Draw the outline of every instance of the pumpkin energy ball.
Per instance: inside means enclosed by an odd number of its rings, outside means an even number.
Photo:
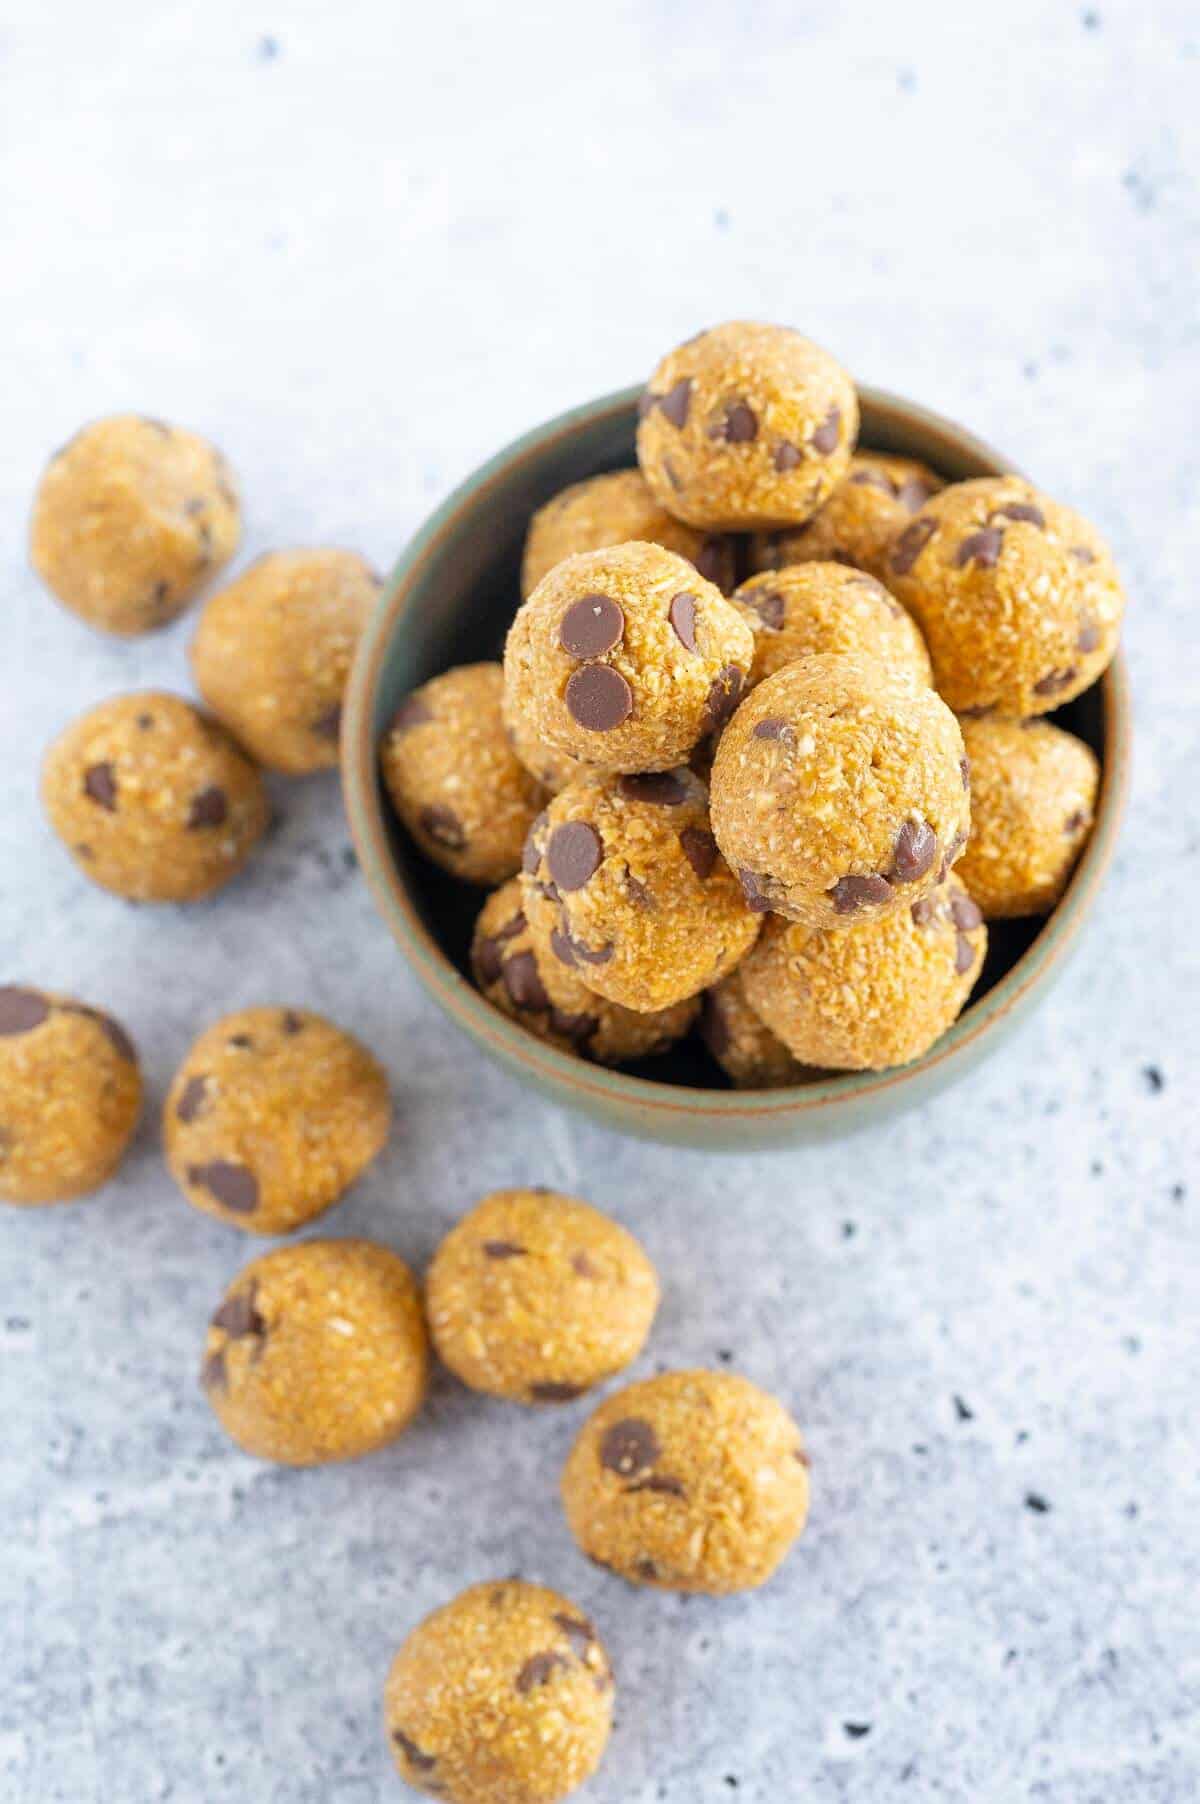
[[[490,896],[477,921],[471,952],[472,971],[480,991],[495,1008],[556,1048],[609,1066],[662,1053],[687,1035],[700,1005],[695,997],[649,1013],[625,1008],[590,991],[572,968],[535,942],[527,921],[520,881],[514,878]]]
[[[750,907],[778,912],[814,927],[851,927],[901,911],[934,887],[966,842],[970,817],[967,769],[959,723],[936,694],[874,661],[821,654],[786,666],[760,684],[744,702],[721,739],[712,773],[712,827],[724,855],[737,871]]]
[[[972,832],[957,870],[987,919],[1047,914],[1060,899],[1092,825],[1100,774],[1097,759],[1087,744],[1045,720],[1016,722],[990,717],[961,722],[971,770]]]
[[[801,1065],[746,1001],[740,966],[704,995],[700,1021],[700,1035],[712,1056],[738,1089],[777,1089],[812,1081],[816,1073]]]
[[[519,869],[523,841],[545,795],[513,751],[502,717],[503,675],[499,663],[478,663],[452,669],[422,685],[402,702],[382,743],[381,758],[383,780],[398,816],[427,857],[456,877],[488,887],[502,882]]]
[[[292,1466],[309,1466],[357,1458],[385,1446],[400,1435],[422,1404],[427,1384],[428,1347],[418,1288],[405,1262],[389,1250],[367,1240],[311,1240],[273,1251],[252,1262],[236,1277],[209,1324],[201,1380],[210,1405],[230,1437],[253,1456]]]
[[[240,505],[229,466],[213,445],[191,433],[152,419],[126,414],[88,424],[52,458],[39,484],[31,517],[30,548],[34,568],[58,599],[93,626],[124,637],[161,627],[176,617],[204,584],[234,554],[240,537]]]
[[[753,576],[736,591],[732,599],[755,634],[755,654],[749,681],[751,687],[798,658],[825,653],[877,659],[896,674],[906,674],[927,688],[931,682],[930,663],[920,632],[912,618],[883,585],[871,575],[831,562],[808,562]]]
[[[189,1203],[251,1233],[285,1234],[331,1207],[377,1155],[387,1140],[392,1113],[387,1078],[376,1060],[358,1041],[318,1015],[287,1008],[257,1007],[226,1016],[199,1036],[175,1077],[164,1107],[164,1135],[168,1164]]]
[[[777,917],[767,920],[758,943],[739,970],[750,1006],[803,1064],[842,1070],[885,1070],[922,1056],[957,1018],[982,969],[987,938],[982,913],[954,875],[898,912],[869,920],[851,932],[822,930]]]
[[[261,558],[236,581],[207,602],[190,651],[197,688],[216,715],[260,764],[292,775],[337,766],[343,694],[358,639],[378,595],[381,580],[361,557],[345,550],[280,551]]]
[[[468,1386],[491,1395],[525,1403],[557,1403],[572,1400],[627,1366],[643,1348],[658,1304],[659,1288],[655,1269],[634,1237],[592,1206],[544,1188],[500,1190],[483,1199],[442,1241],[426,1278],[427,1311],[433,1344],[445,1364]]]
[[[619,771],[665,770],[685,761],[702,735],[728,718],[740,696],[753,652],[752,634],[730,602],[685,559],[658,546],[637,542],[575,555],[556,565],[517,612],[505,650],[505,677],[511,714],[533,738],[590,766]]]
[[[1109,550],[1087,521],[1015,476],[978,479],[953,485],[932,498],[891,546],[887,581],[921,626],[931,656],[937,689],[956,712],[1023,718],[1056,709],[1090,686],[1104,671],[1115,653],[1125,597]]]
[[[568,1599],[545,1588],[511,1577],[474,1586],[428,1616],[405,1640],[391,1666],[385,1693],[385,1726],[393,1756],[403,1778],[413,1787],[454,1804],[556,1804],[594,1773],[603,1755],[611,1728],[614,1682],[608,1656],[590,1620]]]
[[[736,583],[736,542],[727,535],[706,534],[681,522],[658,505],[639,470],[626,469],[590,478],[565,489],[534,514],[526,538],[521,577],[522,598],[526,598],[549,571],[566,556],[634,541],[650,542],[683,556],[708,580],[728,594]]]
[[[639,403],[638,460],[651,492],[665,509],[692,526],[709,530],[743,531],[805,523],[829,499],[847,471],[859,424],[858,398],[850,377],[828,353],[790,328],[734,321],[705,331],[668,354],[657,367]]]
[[[539,958],[551,959],[575,972],[586,988],[636,1011],[663,1010],[701,993],[735,966],[756,938],[759,925],[719,852],[709,825],[707,788],[697,775],[682,767],[676,771],[586,778],[564,790],[534,824],[526,848],[522,882],[524,910]]]
[[[776,1571],[804,1527],[809,1503],[808,1462],[796,1423],[777,1400],[741,1376],[696,1370],[670,1373],[631,1385],[604,1401],[585,1424],[565,1465],[561,1490],[569,1526],[585,1555],[633,1582],[673,1590],[722,1594],[759,1587]]]
[[[29,1205],[69,1200],[95,1192],[115,1172],[135,1131],[141,1106],[142,1086],[136,1050],[122,1027],[107,1014],[71,999],[23,986],[0,985],[0,1201]]]
[[[260,774],[217,723],[178,696],[152,691],[112,698],[82,715],[53,742],[43,764],[41,792],[47,819],[85,875],[104,889],[130,900],[160,902],[196,901],[221,887],[239,872],[267,827],[270,807]]]
[[[851,458],[848,473],[813,520],[799,528],[754,535],[749,548],[750,568],[759,571],[812,561],[832,560],[862,569],[886,581],[888,551],[892,542],[931,496],[943,488],[943,481],[925,465],[913,459],[872,452],[858,452]]]

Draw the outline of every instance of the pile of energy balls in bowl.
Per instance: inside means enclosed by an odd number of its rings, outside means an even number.
[[[638,466],[570,486],[532,516],[504,661],[451,668],[405,697],[381,742],[381,772],[394,809],[422,851],[451,875],[491,889],[475,928],[470,962],[479,991],[499,1010],[556,1049],[612,1065],[664,1051],[695,1030],[736,1087],[776,1089],[831,1071],[884,1070],[920,1058],[958,1017],[984,965],[988,920],[1047,914],[1061,896],[1092,826],[1100,772],[1092,749],[1045,717],[1098,680],[1115,653],[1125,598],[1109,551],[1089,522],[1014,475],[949,484],[915,460],[856,450],[858,403],[851,377],[825,352],[792,329],[737,321],[703,332],[663,358],[639,402]]]

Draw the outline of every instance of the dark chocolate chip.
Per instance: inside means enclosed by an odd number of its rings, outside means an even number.
[[[710,686],[706,700],[704,720],[706,730],[710,731],[724,726],[736,709],[745,685],[745,674],[738,666],[726,665],[717,675]]]
[[[483,1243],[483,1251],[488,1258],[498,1260],[505,1260],[526,1255],[527,1250],[522,1244],[503,1240],[488,1240]]]
[[[1079,562],[1085,565],[1091,565],[1097,561],[1096,553],[1089,546],[1080,544],[1070,547],[1070,555]]]
[[[553,1381],[542,1381],[531,1385],[530,1392],[532,1399],[539,1402],[555,1403],[575,1401],[588,1387],[567,1382]]]
[[[625,1486],[625,1494],[649,1492],[685,1498],[686,1494],[685,1487],[678,1478],[668,1475],[651,1474]]]
[[[524,1694],[547,1683],[556,1671],[567,1667],[567,1662],[562,1655],[550,1650],[532,1655],[521,1668],[515,1681],[515,1687],[518,1693]]]
[[[83,1004],[65,1003],[60,1005],[63,1012],[77,1014],[93,1021],[103,1033],[119,1056],[133,1064],[137,1064],[137,1052],[132,1040],[119,1023],[101,1010]]]
[[[553,1620],[566,1636],[578,1658],[584,1660],[597,1640],[596,1632],[591,1622],[584,1618],[571,1617],[564,1613],[555,1613]]]
[[[550,1012],[549,1025],[552,1030],[580,1047],[589,1040],[599,1027],[599,1021],[594,1015],[584,1012],[570,1012],[554,1007]]]
[[[526,916],[522,910],[518,910],[507,922],[497,929],[494,937],[497,942],[505,942],[520,935],[525,929],[527,925]]]
[[[178,1120],[188,1125],[204,1112],[208,1101],[208,1079],[201,1074],[190,1078],[185,1085],[176,1104],[175,1113]]]
[[[917,513],[936,491],[926,480],[918,477],[910,477],[903,482],[895,492],[896,498],[909,513]]]
[[[201,1385],[207,1390],[228,1388],[228,1382],[224,1350],[220,1349],[206,1356],[201,1369]]]
[[[224,1331],[230,1338],[235,1339],[265,1336],[266,1330],[266,1321],[256,1309],[258,1282],[252,1279],[248,1286],[225,1299],[212,1317],[211,1325]]]
[[[683,429],[688,416],[692,383],[691,378],[682,378],[666,393],[658,399],[659,409],[668,422],[678,429]]]
[[[195,794],[191,803],[186,825],[190,831],[221,826],[226,821],[228,814],[228,801],[224,790],[216,785],[210,785]]]
[[[840,410],[834,405],[811,436],[811,445],[822,455],[829,455],[838,445],[841,422]]]
[[[735,577],[735,542],[731,536],[714,534],[706,537],[694,560],[698,573],[724,591],[728,591],[733,585]]]
[[[744,400],[738,399],[728,404],[723,416],[710,427],[709,434],[711,438],[734,444],[749,443],[757,437],[758,419],[754,411]]]
[[[918,517],[900,535],[893,545],[890,556],[890,565],[894,572],[901,575],[908,574],[913,568],[922,552],[937,531],[937,521],[928,517]]]
[[[1046,524],[1044,514],[1040,508],[1031,503],[1014,502],[1002,505],[992,510],[988,516],[989,521],[1000,519],[1016,522],[1023,522],[1044,529]]]
[[[786,614],[786,604],[784,596],[777,591],[755,592],[746,598],[749,604],[759,617],[764,627],[773,631],[780,630],[783,626]]]
[[[288,1010],[283,1013],[281,1020],[282,1031],[286,1037],[292,1037],[300,1033],[304,1027],[303,1019],[294,1011]]]
[[[936,835],[925,821],[907,821],[902,825],[896,840],[891,878],[893,882],[908,883],[917,881],[931,869],[938,855],[938,843]]]
[[[430,839],[447,850],[458,851],[465,847],[467,838],[463,825],[454,811],[444,804],[431,804],[422,808],[418,817],[420,826]]]
[[[312,722],[310,729],[314,736],[330,741],[337,741],[340,736],[343,710],[342,704],[338,702],[329,707]]]
[[[644,911],[654,911],[658,905],[648,885],[634,876],[627,866],[623,878],[623,888],[634,906]]]
[[[730,1047],[730,1034],[720,1003],[714,991],[706,991],[702,999],[698,1030],[701,1038],[718,1063]]]
[[[527,875],[535,872],[540,862],[541,853],[536,842],[539,835],[543,833],[548,824],[548,812],[544,810],[533,821],[525,839],[522,857],[522,869]]]
[[[964,933],[960,932],[956,935],[955,968],[956,974],[965,974],[971,967],[974,961],[974,949],[971,941]]]
[[[618,784],[618,790],[623,799],[650,804],[669,807],[681,805],[688,799],[690,791],[685,774],[670,771],[623,775]]]
[[[663,470],[672,489],[677,493],[681,491],[683,485],[674,466],[669,458],[663,458]]]
[[[573,968],[578,964],[575,948],[569,934],[559,928],[554,928],[550,935],[550,948],[557,959],[563,964]]]
[[[839,880],[828,893],[833,903],[834,912],[840,915],[857,913],[865,908],[881,905],[889,901],[892,895],[892,886],[888,878],[881,873],[847,875]]]
[[[688,652],[697,653],[698,649],[695,633],[696,619],[696,601],[694,596],[686,591],[675,595],[669,604],[668,617],[671,625],[677,637]]]
[[[581,1249],[571,1254],[570,1264],[575,1273],[582,1278],[591,1279],[598,1278],[601,1274],[598,1268],[587,1253]]]
[[[1085,654],[1090,653],[1098,648],[1102,639],[1102,632],[1099,626],[1090,616],[1085,615],[1081,617],[1079,633],[1076,642],[1076,649]]]
[[[253,1173],[244,1165],[232,1161],[216,1160],[206,1164],[188,1167],[186,1174],[189,1184],[207,1190],[220,1205],[236,1214],[251,1214],[257,1208],[259,1200],[258,1182]]]
[[[506,990],[515,1007],[530,1010],[544,1010],[549,1008],[550,1001],[537,969],[534,953],[526,951],[512,955],[502,964],[501,975]]]
[[[934,896],[926,895],[913,902],[910,911],[913,922],[920,927],[928,927],[936,924],[941,911],[939,901]]]
[[[849,483],[853,486],[867,486],[875,488],[892,497],[896,496],[898,492],[892,479],[884,472],[868,468],[857,471],[849,477]]]
[[[1054,694],[1069,686],[1077,677],[1076,667],[1054,669],[1033,685],[1034,693],[1041,695]]]
[[[636,410],[639,421],[647,417],[657,404],[659,397],[649,388],[645,388],[638,397]]]
[[[769,717],[765,718],[756,725],[753,731],[753,738],[768,741],[780,741],[794,743],[795,735],[791,723],[783,717]]]
[[[964,755],[959,762],[960,771],[963,788],[969,791],[970,785],[970,761],[968,757]]]
[[[568,608],[559,625],[559,644],[570,656],[583,660],[599,658],[619,644],[625,632],[625,617],[620,605],[604,594],[590,593],[577,600]]]
[[[478,978],[481,984],[488,986],[495,984],[501,978],[502,960],[501,942],[494,938],[485,937],[476,943],[472,953]]]
[[[417,726],[432,721],[434,716],[426,701],[418,694],[412,694],[401,702],[392,718],[390,732],[403,733]]]
[[[244,1032],[239,1032],[228,1037],[226,1044],[229,1047],[240,1050],[251,1050],[254,1044],[252,1036]]]
[[[105,761],[91,765],[84,773],[83,786],[85,795],[92,801],[110,813],[116,810],[118,790],[115,769],[111,762]]]
[[[740,868],[737,874],[747,906],[753,913],[764,913],[770,911],[771,903],[767,893],[763,886],[763,881],[758,875],[746,868]]]
[[[702,882],[706,881],[712,873],[718,854],[717,843],[712,833],[705,829],[689,825],[681,831],[679,837],[681,848],[696,876]]]
[[[634,1572],[637,1578],[643,1583],[655,1583],[659,1578],[659,1569],[653,1560],[646,1558],[642,1558],[635,1563]]]
[[[962,539],[955,553],[955,565],[961,568],[973,562],[982,568],[992,568],[998,563],[1003,543],[1003,528],[993,526],[986,526]]]
[[[1087,815],[1083,810],[1075,809],[1067,818],[1064,824],[1064,830],[1068,835],[1073,836],[1079,832],[1087,823]]]
[[[139,729],[144,731],[152,729],[154,725],[154,717],[149,713],[140,713],[136,719],[136,724]]]
[[[956,927],[964,933],[972,931],[982,925],[984,917],[979,907],[972,898],[964,894],[953,896],[950,903],[950,915]]]
[[[601,664],[588,664],[573,673],[566,686],[564,699],[568,711],[577,724],[589,731],[608,732],[621,725],[633,711],[633,693],[628,682],[615,668]]]
[[[0,987],[0,1037],[18,1036],[31,1031],[46,1021],[50,1014],[50,1005],[46,998],[33,989],[10,985]]]
[[[803,1467],[807,1470],[811,1469],[812,1463],[811,1458],[805,1449],[801,1447],[798,1447],[792,1451],[794,1459]]]
[[[546,859],[551,878],[561,891],[573,892],[583,888],[601,865],[604,855],[603,841],[595,828],[585,821],[569,821],[555,828],[547,844]]]
[[[602,965],[608,963],[614,955],[614,947],[610,941],[598,949],[593,949],[572,938],[571,944],[577,959],[591,965]]]
[[[417,1744],[402,1731],[397,1729],[392,1731],[392,1739],[400,1749],[408,1763],[417,1771],[425,1773],[431,1772],[437,1764],[436,1757],[423,1752]]]
[[[660,1456],[662,1449],[654,1430],[648,1422],[638,1418],[626,1418],[613,1423],[604,1433],[599,1448],[600,1464],[607,1469],[627,1478],[651,1467]]]
[[[774,469],[781,474],[789,472],[801,464],[803,460],[803,453],[791,442],[783,440],[777,444],[773,456]]]

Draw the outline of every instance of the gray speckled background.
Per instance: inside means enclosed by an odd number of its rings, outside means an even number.
[[[635,1594],[574,1554],[554,1499],[557,1470],[581,1413],[517,1414],[439,1381],[429,1410],[399,1446],[358,1467],[297,1474],[257,1467],[223,1440],[193,1384],[204,1318],[252,1244],[184,1207],[158,1159],[153,1106],[131,1161],[99,1200],[0,1221],[0,1796],[20,1803],[381,1804],[399,1794],[378,1726],[380,1684],[393,1647],[414,1620],[464,1582],[517,1568],[567,1589],[600,1620],[620,1673],[619,1720],[595,1804],[813,1799],[1183,1804],[1198,1788],[1197,1203],[1197,648],[1200,29],[1188,0],[876,8],[790,0],[407,6],[378,0],[146,0],[9,0],[0,17],[0,563],[5,631],[0,697],[0,970],[113,1007],[139,1038],[156,1103],[195,1029],[250,999],[306,1002],[358,1028],[390,1064],[399,1103],[395,1145],[328,1226],[383,1237],[420,1265],[453,1217],[490,1185],[524,1179],[575,1187],[639,1230],[666,1275],[665,1307],[643,1368],[726,1358],[791,1400],[815,1454],[811,1531],[765,1595],[720,1603]],[[496,446],[569,403],[637,378],[669,342],[735,314],[795,320],[859,372],[970,423],[1109,532],[1127,577],[1140,740],[1132,814],[1114,876],[1079,954],[1048,1006],[985,1069],[920,1113],[838,1146],[723,1162],[629,1145],[545,1108],[463,1046],[404,971],[351,869],[334,781],[277,786],[284,824],[250,874],[215,903],[188,911],[132,909],[87,888],[42,828],[33,790],[39,748],[78,709],[120,688],[184,681],[189,624],[134,646],[101,642],[47,601],[23,568],[24,511],[42,460],[84,417],[132,404],[218,435],[249,497],[247,557],[278,543],[346,541],[386,564],[436,500]]]

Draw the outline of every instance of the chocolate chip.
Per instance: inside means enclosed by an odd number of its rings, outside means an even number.
[[[522,856],[522,869],[527,874],[531,874],[537,870],[541,856],[540,850],[536,842],[539,835],[543,833],[548,824],[548,812],[543,810],[533,821],[525,839]]]
[[[403,733],[417,726],[432,721],[434,716],[426,701],[418,694],[412,694],[401,702],[392,718],[390,732]]]
[[[784,596],[776,591],[753,593],[746,598],[748,603],[758,615],[764,627],[773,631],[781,630],[786,614],[786,604]]]
[[[671,425],[680,430],[684,427],[688,416],[692,383],[691,378],[682,378],[665,394],[658,398],[659,410]]]
[[[189,830],[206,829],[224,824],[228,815],[228,801],[223,789],[215,785],[210,785],[195,794],[191,803],[186,825]]]
[[[662,1449],[654,1430],[648,1422],[638,1418],[626,1418],[613,1423],[603,1435],[599,1450],[600,1463],[606,1469],[627,1477],[651,1467],[660,1456]]]
[[[567,1637],[578,1659],[584,1660],[597,1640],[596,1631],[588,1619],[568,1616],[564,1613],[555,1613],[552,1619]]]
[[[564,699],[568,711],[577,724],[589,731],[608,732],[622,724],[633,711],[633,693],[629,684],[619,671],[602,664],[589,664],[573,673],[567,684]]]
[[[521,1668],[515,1681],[515,1687],[518,1693],[524,1694],[547,1683],[556,1670],[567,1668],[567,1662],[563,1656],[555,1652],[545,1651],[531,1656]]]
[[[177,1119],[188,1125],[204,1112],[208,1101],[208,1079],[201,1074],[190,1078],[185,1085],[176,1104],[175,1111]]]
[[[526,916],[522,910],[518,910],[506,923],[496,930],[494,937],[497,942],[505,942],[520,935],[525,929],[527,925]]]
[[[572,1268],[577,1275],[586,1279],[596,1279],[602,1274],[586,1252],[580,1250],[572,1253],[570,1261]]]
[[[599,658],[619,644],[624,636],[626,621],[621,607],[607,595],[591,592],[577,600],[568,608],[559,625],[559,644],[570,656],[583,660]]]
[[[992,568],[997,564],[1001,553],[1003,540],[1003,528],[986,526],[962,539],[955,554],[955,565],[961,568],[972,562],[983,568]]]
[[[678,772],[651,772],[622,776],[618,784],[618,792],[626,800],[668,807],[679,806],[687,800],[690,792],[686,777]]]
[[[792,1451],[794,1459],[803,1467],[807,1470],[811,1469],[812,1463],[811,1459],[806,1450],[801,1447],[798,1447]]]
[[[118,792],[115,768],[111,762],[105,761],[91,765],[84,773],[83,786],[85,795],[92,801],[109,812],[115,812]]]
[[[550,1012],[549,1025],[552,1030],[580,1047],[596,1032],[599,1026],[599,1021],[594,1015],[584,1012],[570,1012],[554,1007]]]
[[[137,1064],[137,1052],[131,1039],[118,1022],[102,1011],[82,1004],[65,1003],[60,1005],[63,1012],[78,1014],[94,1022],[103,1033],[119,1056],[133,1064]]]
[[[557,959],[566,966],[574,968],[578,963],[574,945],[569,935],[560,928],[554,928],[550,935],[550,948]]]
[[[33,989],[10,985],[0,987],[0,1037],[12,1037],[29,1032],[44,1023],[50,1015],[50,1005],[46,998]]]
[[[572,938],[571,945],[577,960],[593,965],[602,965],[608,963],[614,955],[614,947],[610,941],[598,949],[593,949]]]
[[[655,1583],[659,1578],[659,1571],[655,1562],[647,1558],[642,1558],[637,1561],[634,1567],[634,1573],[639,1580],[645,1583]]]
[[[928,927],[936,924],[941,911],[939,901],[934,896],[926,895],[913,902],[910,912],[913,923],[920,927]]]
[[[903,482],[895,492],[896,498],[910,514],[918,512],[936,491],[926,480],[918,477],[910,477]]]
[[[964,755],[959,761],[959,765],[963,789],[969,791],[970,785],[970,761],[968,757]]]
[[[938,854],[938,842],[935,832],[923,821],[906,821],[902,826],[896,839],[891,880],[900,883],[916,882],[931,869]]]
[[[1087,815],[1084,810],[1075,809],[1067,818],[1064,824],[1064,832],[1070,836],[1077,834],[1087,823]]]
[[[392,1731],[392,1738],[414,1770],[427,1773],[432,1771],[437,1763],[436,1757],[423,1752],[417,1744],[402,1731],[397,1729]]]
[[[964,933],[960,932],[956,935],[955,970],[956,974],[965,974],[972,966],[975,955],[972,943]]]
[[[226,1043],[228,1047],[240,1050],[251,1050],[254,1044],[252,1036],[244,1032],[239,1032],[228,1037]]]
[[[1098,648],[1102,639],[1102,632],[1099,626],[1090,616],[1085,615],[1081,617],[1079,633],[1076,642],[1076,649],[1085,654],[1090,653]]]
[[[649,415],[657,404],[659,398],[650,388],[646,388],[640,393],[636,406],[637,417],[640,422]],[[558,500],[562,500],[566,497],[560,496]]]
[[[673,597],[669,606],[668,617],[677,638],[690,653],[697,653],[698,649],[695,635],[696,615],[696,601],[694,596],[687,592],[681,592]]]
[[[1077,677],[1076,667],[1054,669],[1033,685],[1034,692],[1039,695],[1047,695],[1056,693],[1070,685]]]
[[[568,1402],[575,1400],[585,1392],[586,1386],[566,1382],[544,1381],[531,1385],[530,1394],[534,1401],[551,1403]]]
[[[1015,522],[1025,522],[1044,530],[1046,524],[1045,517],[1041,509],[1032,503],[1015,502],[1002,505],[992,510],[988,516],[988,520],[1003,519]]]
[[[224,1350],[220,1349],[206,1356],[201,1369],[201,1385],[207,1390],[228,1388],[228,1382]]]
[[[534,953],[526,951],[512,955],[502,965],[501,975],[506,990],[515,1007],[528,1010],[544,1010],[549,1008],[550,1001],[537,969]]]
[[[211,1325],[224,1331],[230,1338],[235,1339],[265,1336],[267,1324],[256,1308],[258,1284],[253,1279],[246,1288],[226,1298],[219,1307],[211,1319]]]
[[[285,1036],[291,1037],[297,1035],[303,1030],[304,1024],[303,1019],[294,1011],[288,1010],[283,1013],[281,1021],[281,1028]]]
[[[922,552],[937,531],[937,523],[934,519],[918,517],[900,535],[893,546],[889,561],[894,572],[901,575],[908,574],[913,568]]]
[[[834,405],[812,435],[810,441],[814,448],[822,455],[827,455],[835,449],[839,440],[841,420],[840,410]]]
[[[681,848],[696,876],[702,882],[706,881],[712,873],[718,854],[717,842],[710,831],[690,825],[681,831],[679,837]]]
[[[136,719],[136,724],[139,729],[143,731],[151,730],[154,725],[154,717],[149,713],[140,713]]]
[[[982,925],[984,917],[979,907],[972,898],[964,894],[953,896],[950,903],[950,915],[956,927],[964,933],[972,931]]]
[[[791,471],[803,462],[803,453],[791,442],[784,440],[778,443],[773,454],[774,469],[781,474]]]
[[[724,726],[736,709],[745,685],[745,674],[739,667],[726,665],[711,682],[706,700],[704,720],[706,730],[710,731]]]
[[[601,865],[604,855],[603,841],[595,828],[585,821],[569,821],[555,828],[546,847],[546,860],[551,877],[560,890],[570,893],[583,888]]]
[[[766,717],[755,726],[752,735],[756,740],[794,742],[795,736],[791,723],[783,717]]]
[[[483,1251],[489,1259],[503,1260],[526,1255],[527,1249],[522,1245],[514,1242],[502,1240],[488,1240],[483,1243]]]
[[[259,1189],[257,1179],[246,1166],[232,1161],[216,1160],[207,1164],[187,1167],[186,1177],[189,1184],[207,1190],[219,1204],[236,1214],[251,1214],[258,1207]]]
[[[871,486],[893,497],[898,493],[892,479],[884,472],[869,468],[858,470],[847,479],[852,486]]]
[[[455,851],[462,850],[467,842],[467,836],[460,820],[453,810],[443,804],[431,804],[422,808],[419,814],[419,824],[429,838],[446,849]]]
[[[881,905],[889,901],[892,895],[892,887],[888,878],[881,873],[848,875],[839,880],[828,893],[832,901],[835,913],[840,915],[857,913],[865,908]]]
[[[339,701],[328,708],[312,722],[310,729],[314,736],[327,740],[336,742],[340,737],[343,709]]]
[[[485,986],[491,986],[501,978],[502,960],[501,944],[496,938],[486,937],[477,942],[473,950],[473,954],[476,971],[480,983]]]
[[[681,491],[683,485],[674,466],[669,458],[664,457],[662,461],[663,470],[672,489],[677,493]]]
[[[675,1496],[681,1498],[686,1496],[685,1487],[678,1478],[668,1475],[651,1474],[626,1486],[625,1491],[626,1495],[642,1492],[648,1492]]]
[[[627,866],[622,880],[623,887],[634,906],[644,911],[654,911],[658,905],[648,885],[634,876]]]
[[[757,437],[758,420],[754,410],[743,400],[739,399],[727,404],[724,415],[709,428],[709,436],[714,439],[736,444],[749,443]]]
[[[725,591],[732,587],[735,573],[735,545],[731,536],[714,534],[706,537],[694,560],[697,571],[706,579]]]
[[[766,891],[762,885],[762,879],[746,867],[738,870],[738,877],[747,906],[753,913],[764,913],[770,910],[771,904]]]
[[[1081,544],[1070,547],[1070,555],[1083,565],[1091,565],[1097,561],[1097,555],[1091,548],[1086,545]]]

